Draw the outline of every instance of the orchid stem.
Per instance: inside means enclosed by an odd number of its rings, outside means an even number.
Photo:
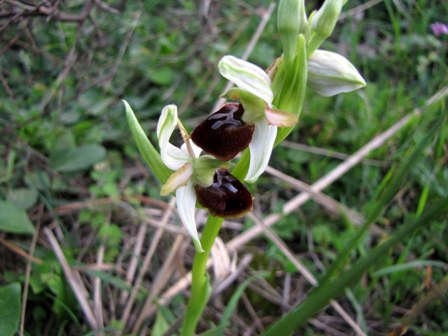
[[[185,313],[181,332],[181,336],[193,336],[197,325],[210,296],[211,290],[209,279],[206,268],[207,268],[207,261],[216,238],[220,230],[223,220],[224,219],[211,216],[209,216],[202,233],[201,242],[204,252],[196,252],[193,263],[192,272],[191,294]]]

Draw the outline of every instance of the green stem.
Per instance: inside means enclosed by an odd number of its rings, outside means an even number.
[[[215,217],[209,216],[202,234],[201,242],[204,252],[195,254],[192,271],[191,295],[187,306],[182,327],[181,336],[190,336],[194,334],[198,322],[208,301],[210,294],[210,288],[209,279],[206,271],[207,261],[213,245],[222,225],[223,219]]]
[[[194,334],[197,324],[208,301],[210,294],[210,289],[208,276],[206,270],[207,261],[213,245],[222,225],[223,219],[215,217],[209,215],[208,219],[203,230],[201,238],[201,242],[204,252],[195,254],[192,270],[191,295],[188,302],[181,332],[181,336],[190,336]],[[233,175],[241,179],[246,174],[249,163],[249,153],[247,149],[231,172]]]
[[[210,296],[210,288],[209,279],[206,270],[206,264],[215,240],[219,232],[223,219],[209,216],[202,234],[201,242],[204,252],[195,254],[192,271],[191,295],[186,310],[182,327],[181,336],[190,336],[194,334],[196,327]],[[289,91],[284,104],[282,99],[278,97],[279,107],[285,107],[285,110],[291,112],[293,111],[299,115],[301,111],[304,100],[307,76],[307,64],[305,40],[301,34],[297,41],[297,48],[294,63],[290,65],[289,77],[287,81],[275,85],[280,92],[274,92],[279,95],[283,91]],[[239,179],[243,178],[247,171],[249,165],[250,155],[248,150],[245,150],[236,166],[232,170],[232,174]],[[282,141],[293,128],[288,128],[279,134],[279,140]]]

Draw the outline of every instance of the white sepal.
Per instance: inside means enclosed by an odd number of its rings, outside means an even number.
[[[239,88],[247,91],[258,97],[264,101],[270,106],[271,106],[273,98],[273,93],[271,87],[271,80],[264,70],[253,64],[235,57],[227,55],[222,58],[218,65],[219,70],[221,75],[227,79],[235,83]]]
[[[189,181],[186,186],[180,187],[176,190],[176,202],[179,216],[185,227],[192,238],[195,247],[197,252],[204,252],[198,234],[197,230],[195,217],[196,195],[193,185],[191,181]]]
[[[366,82],[351,62],[341,55],[336,53],[322,50],[316,50],[308,60],[308,86],[322,96],[332,96],[341,93],[354,91],[365,86]]]
[[[269,125],[265,118],[261,118],[255,122],[255,129],[249,146],[250,150],[250,162],[248,171],[245,180],[250,183],[254,183],[267,167],[273,148],[277,133],[277,127]]]
[[[189,159],[189,155],[187,153],[176,147],[169,142],[171,136],[174,130],[177,126],[178,118],[177,113],[177,109],[176,105],[166,105],[163,109],[158,122],[157,129],[157,133],[159,144],[162,161],[164,162],[166,166],[173,170],[176,170],[183,166]]]
[[[187,184],[191,177],[193,173],[193,166],[191,163],[187,162],[180,168],[172,174],[170,176],[167,181],[162,187],[160,194],[163,196],[166,196],[178,189],[178,188]]]

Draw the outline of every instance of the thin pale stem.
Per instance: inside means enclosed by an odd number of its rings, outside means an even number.
[[[186,145],[187,150],[190,157],[194,159],[196,157],[192,148],[190,141],[190,137],[188,133],[182,123],[181,123],[179,119],[177,123],[182,137]]]

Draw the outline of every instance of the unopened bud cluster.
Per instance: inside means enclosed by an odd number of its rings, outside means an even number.
[[[348,0],[326,0],[319,10],[312,12],[309,18],[306,17],[303,0],[280,0],[278,16],[278,28],[283,45],[285,63],[291,62],[295,57],[290,50],[296,50],[299,37],[302,33],[306,41],[306,51],[308,59],[308,87],[320,94],[324,96],[330,96],[345,92],[350,92],[358,89],[366,85],[365,81],[353,65],[345,58],[339,54],[318,49],[323,42],[331,35],[337,22],[343,6]],[[298,13],[296,9],[301,9]]]

